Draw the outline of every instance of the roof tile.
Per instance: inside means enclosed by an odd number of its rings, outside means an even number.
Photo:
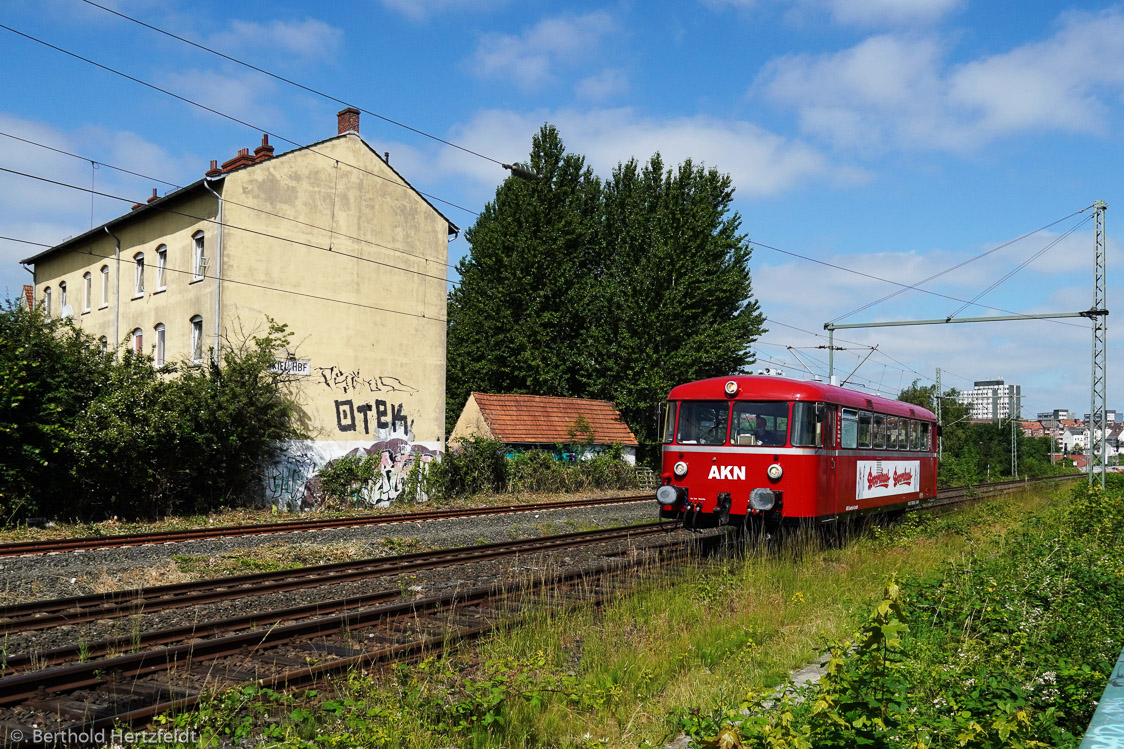
[[[473,392],[474,398],[495,437],[508,444],[553,444],[574,442],[570,433],[579,415],[584,416],[594,434],[594,443],[605,445],[618,442],[626,446],[637,446],[638,442],[611,402],[602,400],[513,394],[494,394]]]

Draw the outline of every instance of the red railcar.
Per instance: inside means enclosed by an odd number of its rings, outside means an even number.
[[[662,483],[656,494],[662,518],[682,518],[688,528],[761,521],[769,526],[808,521],[831,522],[850,516],[914,507],[936,497],[937,488],[937,424],[933,413],[918,406],[826,384],[769,376],[729,376],[683,384],[671,390],[662,417],[663,452]]]

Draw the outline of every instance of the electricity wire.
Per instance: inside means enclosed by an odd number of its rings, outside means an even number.
[[[332,95],[272,72],[171,32],[90,0],[82,0],[90,5],[146,28],[181,42],[272,78],[347,107],[351,107],[380,120],[501,166],[505,166],[504,162],[478,152],[370,110],[358,106]]]
[[[402,188],[414,190],[420,195],[477,216],[478,212],[396,181],[356,165],[345,162],[265,128],[260,127],[239,118],[123,72],[0,23],[0,28],[56,51],[188,104],[259,132],[262,132],[297,148],[306,150]]]

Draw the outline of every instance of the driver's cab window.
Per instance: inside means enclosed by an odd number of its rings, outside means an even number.
[[[786,445],[788,436],[789,412],[788,404],[784,402],[746,402],[735,402],[733,409],[734,414],[731,432],[731,443],[740,446],[765,446],[776,447]]]
[[[729,404],[725,401],[683,401],[680,405],[676,442],[680,444],[717,445],[725,444],[729,417]]]

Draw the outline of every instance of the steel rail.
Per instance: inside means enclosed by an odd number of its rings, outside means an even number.
[[[397,556],[344,562],[145,588],[30,602],[0,607],[0,635],[217,602],[421,570],[614,541],[665,532],[677,526],[669,523],[651,523],[646,525],[617,527],[474,546],[419,552]]]
[[[14,556],[128,546],[171,543],[242,536],[277,534],[375,525],[450,519],[514,513],[534,512],[650,501],[653,495],[645,494],[595,499],[581,499],[568,501],[472,508],[383,514],[377,515],[366,514],[347,518],[296,520],[271,523],[241,525],[92,537],[19,542],[0,544],[0,557]]]

